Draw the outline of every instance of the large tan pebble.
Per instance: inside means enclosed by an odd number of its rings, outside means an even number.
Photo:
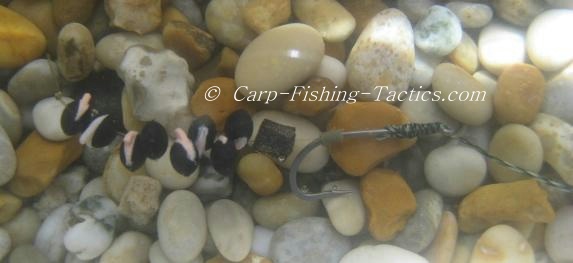
[[[90,31],[84,26],[78,23],[70,23],[61,29],[58,38],[58,66],[62,75],[66,80],[73,81],[78,81],[85,78],[90,74],[94,66],[95,60],[95,45]]]
[[[242,157],[237,166],[237,173],[242,180],[249,186],[249,188],[259,195],[266,196],[270,195],[278,191],[283,184],[283,177],[282,173],[273,161],[273,160],[261,153],[252,153]]]
[[[42,32],[31,22],[21,15],[3,6],[0,6],[0,17],[3,17],[0,21],[0,34],[2,37],[0,40],[0,68],[17,68],[38,57],[44,53],[47,44],[46,39]]]
[[[242,10],[248,2],[244,0],[213,0],[209,2],[205,11],[205,19],[206,25],[210,33],[216,38],[219,43],[237,50],[242,50],[255,38],[256,34],[244,23]]]
[[[533,263],[535,262],[535,255],[533,250],[526,239],[515,229],[507,225],[496,225],[485,231],[477,241],[474,247],[470,263]]]
[[[59,28],[55,21],[54,8],[53,0],[12,0],[7,6],[28,19],[42,31],[47,41],[47,50],[52,55],[56,55],[57,39]]]
[[[495,117],[498,122],[503,124],[510,123],[528,124],[532,122],[541,108],[543,102],[545,87],[545,80],[542,72],[535,67],[527,64],[514,64],[504,70],[498,79],[497,88],[494,95],[494,101]]]
[[[237,64],[235,74],[235,79],[237,86],[247,86],[239,91],[244,95],[248,96],[249,92],[258,91],[267,91],[286,92],[298,85],[316,72],[321,63],[324,52],[325,45],[319,32],[307,25],[297,23],[293,23],[277,27],[267,31],[257,37],[242,53]],[[266,93],[261,95],[263,99],[268,98],[270,94]],[[305,41],[299,41],[299,39],[305,39]]]
[[[209,232],[219,252],[225,258],[230,261],[237,262],[245,259],[250,252],[253,240],[254,228],[253,220],[248,212],[240,205],[228,199],[222,199],[213,203],[207,210],[207,217]]]
[[[529,128],[525,126],[517,124],[508,124],[499,129],[495,134],[492,139],[489,146],[489,153],[515,165],[533,172],[540,172],[543,162],[543,150],[541,142],[539,138],[535,132]],[[507,182],[528,178],[515,172],[493,160],[489,160],[488,165],[489,170],[496,181],[501,182]]]
[[[339,42],[343,41],[350,36],[356,26],[356,22],[353,16],[339,3],[335,0],[295,0],[293,3],[293,10],[298,19],[318,30],[326,41],[335,42]]]
[[[435,92],[439,91],[442,99],[438,101],[439,106],[449,115],[455,119],[465,124],[476,126],[482,125],[492,117],[493,111],[493,94],[487,92],[483,86],[462,68],[453,64],[447,63],[441,63],[435,70],[432,81],[432,86]]]
[[[96,56],[98,61],[107,68],[115,70],[119,68],[125,53],[129,48],[135,45],[142,45],[150,47],[154,49],[160,50],[164,48],[162,37],[160,34],[148,34],[144,36],[140,36],[136,34],[127,32],[120,32],[118,33],[114,33],[107,35],[98,41],[96,45]]]
[[[406,16],[399,9],[389,8],[375,15],[360,35],[352,48],[346,62],[347,72],[347,81],[350,90],[359,92],[360,98],[367,100],[392,100],[389,96],[393,92],[406,91],[414,70],[414,35],[412,27]],[[392,38],[383,37],[392,34]],[[384,89],[376,86],[388,86]]]
[[[171,193],[166,197],[161,205],[157,219],[158,234],[160,247],[165,254],[170,260],[178,262],[190,261],[199,255],[205,244],[207,237],[207,225],[205,211],[202,204],[197,196],[190,191],[182,190],[178,190]]]

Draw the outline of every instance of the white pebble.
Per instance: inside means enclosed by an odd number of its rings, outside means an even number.
[[[545,71],[553,71],[558,70],[566,66],[573,60],[573,35],[569,33],[573,24],[573,10],[559,9],[552,9],[544,12],[536,17],[529,26],[527,32],[527,49],[529,57],[535,66]]]
[[[255,254],[265,257],[269,257],[269,253],[270,245],[272,238],[274,234],[274,231],[264,227],[258,225],[254,227],[252,250]]]
[[[221,199],[213,203],[207,210],[207,218],[208,228],[212,238],[220,254],[228,260],[235,262],[243,260],[247,257],[252,247],[253,235],[253,221],[249,213],[237,203],[227,199]]]
[[[570,249],[573,247],[573,206],[569,205],[561,208],[557,211],[555,220],[547,225],[545,236],[545,245],[548,255],[556,262],[573,262],[573,250]]]
[[[346,254],[340,261],[340,263],[399,263],[403,262],[412,263],[429,263],[426,259],[414,253],[399,247],[391,245],[381,244],[383,245],[365,245],[355,248]]]
[[[72,102],[72,99],[65,97],[58,99],[54,97],[50,97],[37,102],[33,109],[33,115],[34,125],[37,131],[46,139],[54,141],[63,141],[72,137],[64,133],[61,126],[61,115],[68,103]]]
[[[485,67],[491,73],[498,75],[508,66],[513,64],[525,62],[526,54],[525,33],[522,29],[500,22],[492,22],[480,32],[478,43],[478,54],[481,65]]]
[[[43,222],[38,231],[34,244],[51,262],[62,262],[66,252],[64,245],[64,236],[69,226],[68,222],[70,218],[72,204],[65,204],[52,212]]]
[[[352,236],[358,234],[365,227],[367,214],[362,199],[359,186],[356,181],[348,180],[343,180],[339,181],[334,181],[327,184],[323,187],[323,191],[331,190],[335,185],[337,189],[350,191],[350,193],[335,197],[322,199],[322,202],[328,214],[329,219],[336,230],[341,234],[345,236]]]
[[[320,65],[317,71],[316,76],[322,77],[331,80],[339,89],[343,88],[346,82],[346,68],[344,64],[337,59],[327,55],[325,55],[322,60]]]

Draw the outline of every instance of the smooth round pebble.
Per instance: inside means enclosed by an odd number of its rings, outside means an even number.
[[[448,56],[451,61],[455,64],[461,67],[469,73],[471,74],[475,72],[479,66],[478,55],[478,49],[476,44],[474,40],[468,34],[464,32],[462,39],[460,43]]]
[[[13,247],[25,244],[33,243],[36,235],[42,222],[38,214],[34,209],[30,208],[24,208],[12,219],[1,226],[9,233],[12,243]]]
[[[547,71],[553,71],[558,70],[568,65],[573,59],[573,38],[570,34],[564,33],[570,31],[570,27],[573,23],[573,10],[559,9],[554,9],[543,12],[535,18],[528,27],[526,40],[527,44],[527,50],[529,57],[534,64],[542,70]]]
[[[573,251],[570,249],[573,245],[573,206],[569,205],[563,207],[558,210],[554,221],[548,224],[545,233],[545,247],[551,259],[556,262],[573,262]]]
[[[171,193],[163,200],[157,216],[157,231],[161,248],[165,254],[170,260],[182,262],[192,260],[198,256],[206,242],[207,234],[207,225],[205,211],[199,199],[194,193],[184,190],[178,190]]]
[[[546,8],[543,0],[510,0],[512,1],[504,0],[493,0],[492,3],[497,15],[503,19],[515,25],[524,27],[528,25]]]
[[[355,248],[346,254],[340,261],[340,263],[399,263],[403,262],[414,263],[429,263],[426,259],[414,253],[399,247],[390,245],[383,244],[381,245],[365,245]]]
[[[294,0],[292,4],[293,12],[300,21],[313,27],[320,32],[325,41],[334,42],[342,42],[348,38],[354,30],[356,25],[356,21],[352,14],[345,9],[337,0],[316,0],[312,1],[302,0]]]
[[[535,132],[529,128],[525,126],[517,124],[507,124],[499,129],[494,135],[489,146],[489,153],[506,161],[525,169],[536,173],[540,171],[543,163],[543,150],[541,142],[539,138]],[[501,182],[508,182],[528,178],[503,166],[492,160],[488,160],[488,167],[491,174],[496,181]]]
[[[492,74],[485,70],[480,70],[471,75],[479,82],[480,82],[485,89],[488,93],[494,94],[497,87],[497,76],[493,76]]]
[[[12,243],[11,238],[8,232],[2,228],[0,228],[0,261],[4,259],[8,254],[9,253],[12,246]]]
[[[442,217],[443,207],[443,201],[441,195],[430,189],[425,189],[415,193],[416,201],[416,212],[409,218],[407,223],[403,230],[399,233],[393,241],[393,244],[417,253],[428,247],[436,235]]]
[[[320,65],[325,51],[325,45],[319,32],[313,28],[307,25],[299,23],[293,23],[273,28],[261,34],[247,46],[239,58],[235,72],[235,79],[237,87],[244,86],[249,88],[241,88],[240,92],[248,98],[249,92],[258,91],[258,92],[267,91],[286,92],[307,79],[315,73]],[[259,93],[263,100],[269,97],[268,93]],[[305,41],[299,41],[299,39],[305,39]]]
[[[470,192],[480,186],[486,175],[487,167],[485,158],[478,152],[466,146],[449,144],[438,148],[429,153],[425,161],[424,168],[427,181],[433,188],[445,196],[454,197],[462,196]]]
[[[210,33],[215,37],[218,42],[223,44],[236,50],[242,50],[256,37],[256,33],[249,28],[243,21],[243,16],[241,11],[245,6],[248,1],[211,0],[208,4],[205,11],[205,19],[206,25]]]
[[[283,184],[283,175],[272,159],[261,153],[252,153],[242,157],[237,166],[236,172],[239,176],[249,187],[252,190],[259,195],[266,196],[273,194],[279,190]]]
[[[534,252],[526,239],[515,229],[507,225],[496,225],[486,230],[476,242],[470,261],[470,263],[514,263],[535,263],[535,258]]]
[[[254,227],[253,240],[252,249],[251,247],[252,252],[258,255],[266,257],[269,257],[270,250],[270,244],[272,240],[273,234],[274,236],[274,231],[264,227],[258,225]]]
[[[89,197],[100,195],[98,196],[108,197],[108,196],[105,189],[104,183],[102,177],[96,177],[87,183],[82,190],[80,194],[79,201],[83,200]]]
[[[11,263],[50,263],[49,259],[44,255],[42,253],[37,247],[29,244],[25,244],[27,245],[22,245],[17,247],[13,249],[10,255],[8,262]]]
[[[67,221],[70,220],[72,204],[64,204],[50,213],[46,219],[42,222],[35,238],[34,244],[45,256],[48,259],[55,262],[60,262],[63,258],[65,256],[66,250],[64,246],[64,236],[69,226]]]
[[[5,184],[9,182],[15,175],[16,171],[17,158],[15,150],[8,136],[2,127],[0,127],[0,167],[3,167],[0,170],[0,186]]]
[[[95,60],[95,46],[94,41],[90,32],[86,27],[79,23],[69,23],[62,28],[59,33],[58,38],[57,62],[60,72],[65,79],[69,81],[78,81],[87,77],[91,72],[94,66]]]
[[[103,254],[99,260],[99,263],[144,263],[148,262],[148,255],[152,242],[152,240],[146,235],[139,232],[127,231],[116,238],[110,248]]]
[[[7,134],[11,141],[13,145],[17,145],[22,135],[22,118],[19,110],[17,105],[8,93],[4,90],[0,90],[0,127],[2,127]]]
[[[428,11],[427,15],[417,23],[414,29],[414,34],[416,47],[425,52],[432,55],[441,56],[447,55],[455,49],[462,40],[462,33],[463,33],[460,21],[454,13],[444,6],[434,5]]]
[[[34,125],[37,131],[45,138],[52,141],[64,141],[72,137],[64,133],[61,124],[61,116],[67,104],[73,101],[71,98],[66,97],[62,97],[59,99],[55,97],[50,97],[40,101],[34,106],[32,114],[33,114]]]
[[[462,24],[463,28],[480,28],[484,26],[490,22],[493,16],[493,11],[488,5],[479,3],[475,3],[459,1],[452,1],[445,6],[450,9],[458,18]]]
[[[207,210],[207,221],[209,232],[220,254],[228,260],[235,262],[241,261],[247,257],[251,249],[253,238],[253,230],[254,226],[253,221],[249,213],[237,203],[227,199],[222,199],[213,203]]]
[[[322,202],[328,214],[329,219],[336,230],[341,234],[345,236],[352,236],[361,232],[366,224],[366,210],[361,196],[358,182],[353,180],[342,180],[328,183],[323,187],[323,191],[331,190],[335,187],[338,191],[343,189],[351,192],[340,196],[322,199]]]
[[[316,73],[316,76],[328,79],[332,81],[337,87],[341,89],[345,86],[346,82],[346,68],[344,64],[339,60],[333,57],[326,55],[325,54]]]
[[[489,24],[480,31],[478,42],[478,53],[480,62],[483,67],[493,74],[498,75],[502,72],[504,68],[516,63],[524,63],[526,56],[526,48],[525,33],[522,29],[497,21],[496,21]]]
[[[273,263],[309,262],[318,263],[327,263],[338,262],[351,248],[350,242],[342,236],[333,228],[328,219],[316,217],[308,217],[291,221],[279,228],[275,233],[272,240],[270,250],[270,255]]]
[[[52,61],[45,59],[37,59],[23,66],[10,80],[7,86],[7,91],[19,107],[23,107],[25,105],[31,105],[40,100],[54,95],[59,89],[59,77],[57,73],[57,64]]]

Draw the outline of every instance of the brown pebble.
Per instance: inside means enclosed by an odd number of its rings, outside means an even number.
[[[242,157],[237,166],[237,173],[242,180],[256,193],[262,196],[266,196],[274,194],[280,189],[283,184],[283,177],[281,172],[272,159],[261,153],[252,153]]]
[[[249,0],[242,10],[243,20],[250,28],[259,34],[276,26],[286,23],[291,15],[291,0]]]
[[[46,48],[46,39],[42,32],[30,21],[25,17],[17,13],[12,10],[0,5],[0,68],[5,69],[17,68],[37,58],[43,54]]]
[[[299,88],[298,93],[293,95],[291,94],[283,106],[283,110],[290,113],[302,115],[308,117],[315,116],[336,106],[337,102],[333,100],[323,99],[320,98],[321,94],[331,94],[339,90],[334,87],[336,86],[330,79],[319,77],[315,77],[311,79],[304,85],[307,88],[303,89]],[[316,98],[312,98],[312,94],[316,94]]]
[[[416,209],[416,202],[415,197],[410,188],[398,172],[386,169],[377,169],[364,176],[361,181],[361,194],[369,213],[368,224],[368,228],[371,235],[378,241],[388,241],[393,239],[399,231],[404,228],[408,220],[414,213]]]
[[[219,61],[216,67],[217,71],[222,75],[228,77],[234,77],[235,70],[239,57],[239,56],[233,49],[226,47],[224,47],[221,52],[220,55]]]
[[[497,86],[494,96],[494,104],[495,116],[498,122],[502,124],[510,123],[527,124],[531,123],[535,118],[540,109],[544,99],[545,81],[543,74],[540,70],[533,66],[528,64],[515,64],[506,68],[501,74],[498,79]]]
[[[163,28],[163,40],[166,47],[172,50],[187,61],[190,70],[195,69],[202,65],[210,59],[213,54],[216,44],[214,38],[208,33],[190,24],[178,21],[171,21]]]
[[[22,201],[17,197],[9,193],[2,190],[0,190],[0,224],[2,224],[9,221],[16,216],[16,215],[22,206]]]
[[[162,17],[162,21],[161,28],[164,28],[169,22],[176,21],[185,23],[189,23],[189,20],[185,17],[183,13],[176,8],[174,7],[169,6],[169,7],[163,9]]]
[[[8,6],[11,9],[26,17],[40,29],[46,38],[47,42],[47,48],[50,53],[55,56],[57,47],[57,39],[59,28],[56,24],[53,14],[53,4],[51,0],[12,0]]]

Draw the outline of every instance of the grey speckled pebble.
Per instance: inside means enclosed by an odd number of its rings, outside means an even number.
[[[394,244],[401,247],[417,253],[421,251],[429,245],[436,235],[442,215],[443,209],[443,202],[441,196],[433,190],[427,189],[419,191],[415,194],[417,207],[414,215],[409,219],[407,224],[402,232],[400,232],[394,240]]]
[[[418,48],[425,52],[438,56],[443,56],[447,55],[455,49],[462,40],[462,29],[460,21],[455,14],[446,7],[435,5],[429,9],[428,14],[417,23],[414,30],[415,43]]]
[[[291,221],[278,229],[275,233],[271,242],[270,249],[270,255],[273,263],[309,262],[316,263],[338,263],[343,256],[351,249],[350,241],[345,238],[335,230],[326,218],[312,217],[308,217]]]

